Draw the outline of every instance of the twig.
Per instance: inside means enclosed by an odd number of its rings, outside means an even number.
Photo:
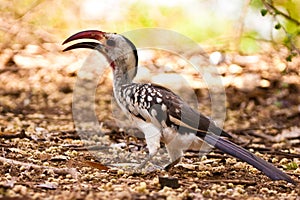
[[[19,15],[19,16],[17,20],[23,20],[21,19],[25,18],[25,16],[41,4],[46,0],[37,0],[31,4],[29,8],[25,10],[26,11]]]
[[[17,133],[0,133],[0,138],[10,139],[13,138],[31,138],[27,136],[24,129],[22,129],[21,132]]]
[[[223,180],[225,179],[221,180],[203,180],[203,182],[210,183],[221,183],[219,182],[227,183],[240,184],[251,185],[255,185],[258,183],[255,181],[245,180],[235,179],[236,180],[227,179]]]
[[[60,168],[52,167],[42,166],[34,164],[28,163],[23,162],[10,159],[0,156],[0,162],[5,163],[7,163],[11,165],[17,165],[24,166],[28,168],[40,169],[51,170],[55,173],[64,175],[67,174],[71,174],[74,179],[77,179],[78,175],[78,170],[77,172],[76,168]]]
[[[10,44],[19,36],[20,32],[18,31],[12,31],[15,29],[15,25],[12,25],[11,27],[7,29],[1,28],[1,31],[5,32],[6,34],[10,34],[10,39],[5,41],[3,44],[1,44],[0,48],[3,49],[8,48],[6,47],[11,46]],[[26,17],[30,12],[35,9],[45,1],[46,0],[37,0],[35,1],[34,1],[28,9],[27,9],[21,14],[19,16],[16,20],[15,23],[26,22],[25,16]]]
[[[280,25],[280,21],[275,17],[278,15],[282,16],[286,19],[294,23],[298,26],[300,26],[300,22],[299,21],[284,13],[276,8],[273,4],[266,1],[267,0],[262,0],[262,2],[266,8],[270,13],[276,20]],[[300,55],[300,50],[294,43],[291,38],[289,38],[290,49],[292,53],[293,51]],[[282,30],[284,31],[288,38],[289,37],[291,37],[290,34],[284,26],[281,26]]]
[[[257,181],[245,180],[235,179],[231,180],[233,179],[220,179],[216,180],[201,180],[202,183],[231,183],[235,184],[248,185],[257,185]]]
[[[243,7],[239,18],[235,32],[236,33],[235,36],[236,34],[235,43],[235,47],[237,51],[239,48],[239,44],[240,46],[242,36],[244,31],[245,20],[247,13],[248,8],[250,4],[251,0],[246,0],[243,5]]]
[[[269,150],[271,151],[265,150],[261,150],[261,153],[267,153],[273,155],[275,155],[279,157],[282,157],[291,159],[296,158],[300,158],[300,155],[298,154],[291,153],[287,153],[279,151],[273,151]]]
[[[273,5],[265,0],[262,0],[262,2],[264,5],[269,11],[272,10],[274,11],[274,15],[278,14],[282,16],[288,20],[289,20],[299,26],[300,24],[300,22],[297,20],[286,14],[279,10]]]

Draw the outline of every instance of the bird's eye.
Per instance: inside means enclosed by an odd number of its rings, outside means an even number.
[[[107,45],[112,47],[115,46],[115,41],[110,39],[109,38],[106,42]]]

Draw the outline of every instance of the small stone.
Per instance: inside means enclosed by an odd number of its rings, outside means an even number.
[[[177,178],[167,177],[159,177],[159,182],[162,188],[165,186],[175,189],[180,187],[179,182],[178,184],[178,180]]]
[[[270,87],[271,84],[270,81],[266,80],[267,79],[263,79],[259,81],[261,82],[259,83],[261,87],[265,88]]]
[[[286,164],[290,161],[286,158],[282,158],[284,159],[281,159],[279,163],[282,165],[282,164]]]
[[[72,175],[71,174],[67,174],[66,177],[66,178],[71,179],[72,177]]]
[[[124,170],[123,169],[119,169],[117,172],[118,175],[123,175],[124,174]]]
[[[232,195],[234,191],[233,189],[228,189],[223,193],[226,195]]]
[[[137,191],[142,193],[146,193],[149,191],[145,188],[147,188],[147,184],[145,182],[141,182],[140,185],[135,188],[136,190]]]
[[[222,60],[223,58],[223,56],[221,52],[216,51],[212,53],[211,53],[209,57],[210,62],[215,65],[219,64]]]
[[[212,172],[215,173],[220,173],[224,171],[225,171],[225,166],[221,165],[222,166],[214,167],[212,168]]]
[[[69,160],[69,157],[68,156],[60,155],[56,155],[58,156],[54,156],[49,160],[54,161],[64,161]]]
[[[158,185],[159,183],[159,178],[155,177],[154,179],[153,177],[152,184],[154,185]]]
[[[13,192],[20,193],[22,195],[26,195],[27,193],[27,188],[25,186],[21,185],[15,185],[13,189],[15,191]]]
[[[116,197],[117,199],[128,200],[132,199],[131,195],[129,191],[124,191],[117,193]]]
[[[278,159],[276,158],[272,158],[272,163],[277,163],[278,161]]]
[[[239,169],[246,169],[247,164],[242,162],[236,162],[238,163],[234,164],[234,168]]]
[[[206,156],[202,156],[201,159],[201,161],[207,160],[207,157]]]
[[[226,164],[234,164],[238,161],[234,158],[227,158],[226,160]]]
[[[245,193],[245,191],[242,187],[238,187],[238,185],[235,190],[239,193],[241,194]]]
[[[235,64],[231,64],[229,67],[229,72],[232,74],[238,74],[242,73],[243,69],[241,66]]]
[[[228,183],[228,187],[233,188],[234,186],[234,184],[232,183]]]

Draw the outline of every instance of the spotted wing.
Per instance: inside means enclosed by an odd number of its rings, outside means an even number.
[[[197,111],[193,109],[188,105],[177,95],[170,90],[163,87],[159,85],[151,84],[131,84],[123,87],[123,89],[125,96],[122,98],[126,100],[127,110],[128,110],[137,117],[138,117],[146,121],[153,121],[153,117],[159,125],[165,124],[169,127],[173,127],[177,129],[181,133],[192,132],[200,134],[204,136],[207,131],[211,132],[215,134],[227,137],[231,137],[228,133],[217,127],[214,122],[207,117],[203,115]]]

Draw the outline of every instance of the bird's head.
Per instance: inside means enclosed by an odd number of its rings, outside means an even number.
[[[123,36],[119,34],[113,33],[108,33],[96,30],[85,30],[87,31],[82,31],[71,36],[62,43],[65,44],[75,40],[84,39],[92,39],[98,42],[82,42],[74,44],[64,49],[63,51],[66,51],[79,48],[87,48],[99,51],[101,53],[105,56],[113,70],[115,75],[119,76],[123,76],[130,81],[135,77],[137,70],[137,66],[138,60],[137,51],[135,46],[130,40]]]

